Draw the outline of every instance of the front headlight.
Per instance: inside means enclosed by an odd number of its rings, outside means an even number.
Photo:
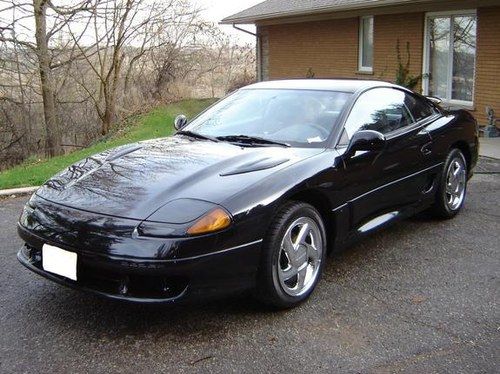
[[[19,219],[20,224],[25,227],[27,227],[30,225],[30,221],[33,213],[34,213],[34,208],[27,202],[23,208],[23,210]]]
[[[231,223],[231,218],[225,210],[221,208],[216,208],[206,214],[196,221],[192,226],[187,229],[187,234],[192,235],[197,235],[209,233],[219,231],[224,229],[228,227]]]
[[[230,226],[232,219],[230,213],[220,206],[214,203],[196,199],[181,198],[169,202],[158,209],[140,224],[135,231],[139,237],[144,237],[167,238],[193,236],[205,234],[220,231]]]

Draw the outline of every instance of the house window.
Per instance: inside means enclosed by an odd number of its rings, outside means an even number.
[[[424,94],[438,97],[450,103],[465,104],[472,104],[474,91],[474,77],[476,53],[476,33],[477,21],[475,11],[465,11],[461,12],[429,14],[426,20],[425,56],[424,67]]]
[[[358,67],[359,71],[368,72],[373,72],[373,51],[374,29],[374,20],[373,16],[360,17],[359,38],[359,56]]]

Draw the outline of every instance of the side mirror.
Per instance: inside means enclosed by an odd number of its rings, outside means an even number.
[[[378,151],[382,150],[385,146],[386,142],[385,136],[381,133],[377,131],[369,130],[360,130],[354,134],[352,138],[346,151],[346,155],[349,157],[353,155],[358,151]]]
[[[181,130],[187,123],[187,118],[185,115],[181,114],[176,117],[174,121],[174,126],[176,130]]]

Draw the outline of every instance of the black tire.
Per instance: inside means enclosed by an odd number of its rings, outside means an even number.
[[[462,152],[458,149],[452,149],[447,157],[441,174],[439,178],[439,186],[435,197],[435,201],[429,212],[437,218],[444,219],[450,219],[456,216],[459,212],[464,204],[467,190],[467,162]],[[450,167],[455,161],[463,163],[465,175],[463,190],[463,197],[460,202],[456,207],[451,207],[448,201],[448,196],[446,190],[448,182],[448,174]]]
[[[327,249],[327,243],[326,232],[322,218],[316,209],[311,205],[301,202],[292,201],[282,206],[273,219],[264,239],[261,257],[261,261],[257,278],[257,285],[255,295],[258,300],[272,307],[282,309],[290,308],[296,306],[308,298],[315,288],[317,283],[320,279],[325,261]],[[293,296],[287,294],[280,282],[278,272],[280,257],[282,240],[293,223],[303,218],[314,221],[319,229],[319,233],[321,237],[321,254],[316,257],[320,259],[315,279],[311,278],[307,291],[301,295]],[[310,260],[306,260],[305,264]]]

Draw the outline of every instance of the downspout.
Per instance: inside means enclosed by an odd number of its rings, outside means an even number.
[[[241,28],[237,26],[233,22],[232,27],[237,30],[248,34],[254,36],[256,39],[256,62],[257,60],[256,69],[256,74],[258,82],[263,80],[262,71],[262,61],[261,40],[260,36],[258,33],[254,33],[245,29]]]

